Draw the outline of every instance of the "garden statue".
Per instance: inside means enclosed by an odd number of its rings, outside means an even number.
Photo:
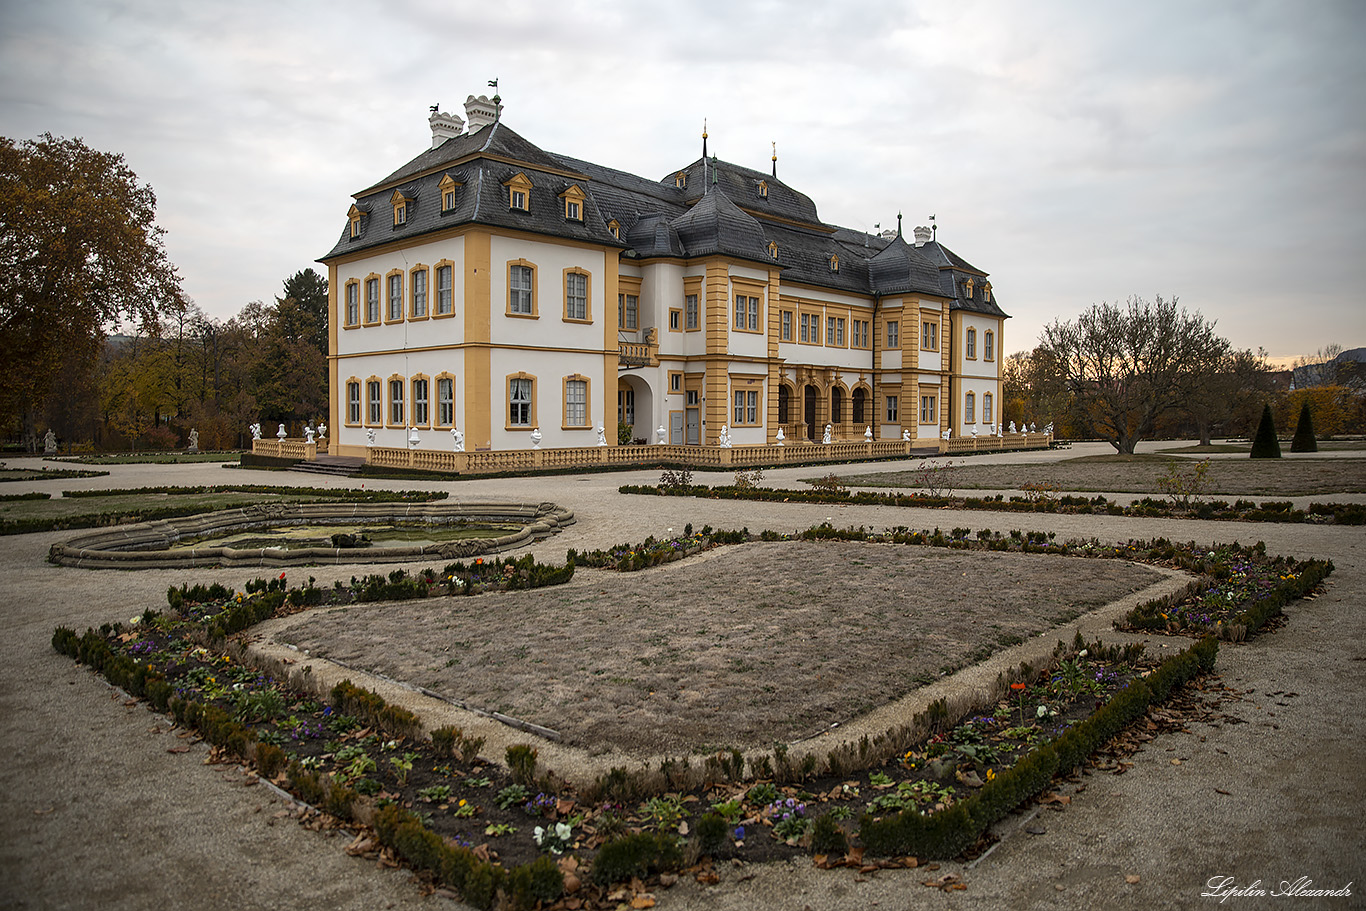
[[[543,436],[538,427],[531,430],[530,438],[533,449],[539,449]]]
[[[995,425],[995,435],[999,437],[1003,437],[1004,433],[1004,424]]]
[[[367,429],[366,434],[367,444],[366,442],[367,447],[374,447],[376,435],[374,429]]]
[[[249,431],[251,434],[253,440],[261,440],[262,427],[260,423],[256,422],[249,425]]]
[[[902,436],[902,441],[908,442],[912,441],[911,433],[909,429],[903,429]]]
[[[327,426],[324,421],[319,423],[318,430],[318,435],[320,439],[326,439]]]
[[[1016,427],[1016,423],[1012,420],[1009,425],[1009,432],[1014,435],[1017,432]]]
[[[661,424],[657,429],[656,433],[657,435],[657,443],[660,445],[665,445],[667,441],[667,432],[665,427]]]
[[[288,436],[284,423],[280,423],[276,436],[282,443]]]
[[[785,446],[785,435],[783,430],[780,426],[777,431],[776,440],[776,446]]]
[[[871,430],[871,426],[866,426],[865,435],[864,433],[865,442],[871,443],[873,440],[873,431]]]
[[[1050,422],[1045,425],[1044,432],[1052,437],[1054,431],[1054,427],[1053,422]]]
[[[601,447],[608,445],[605,436],[605,427],[603,423],[599,422],[596,429],[598,440],[597,445]]]
[[[731,448],[731,440],[728,425],[723,425],[718,438],[718,447],[723,448]]]
[[[996,424],[993,422],[988,424],[988,436],[996,436]]]
[[[941,435],[943,440],[947,441],[951,439],[951,432],[948,430],[944,430]]]
[[[455,452],[465,452],[465,441],[463,431],[453,427],[451,433]]]
[[[831,424],[827,423],[825,427],[822,439],[822,443],[826,445],[830,444],[832,441],[832,431],[833,429]]]
[[[1036,425],[1035,423],[1031,422],[1029,426],[1029,433],[1033,433],[1037,432]]]
[[[197,453],[199,450],[198,444],[199,440],[199,435],[196,429],[192,428],[189,434],[189,444],[186,451]]]
[[[305,443],[310,444],[315,443],[315,436],[316,432],[312,426],[306,425],[304,432],[305,434]]]
[[[409,427],[408,444],[413,447],[416,448],[420,441],[417,428],[415,427]]]
[[[978,427],[974,424],[971,431],[971,435],[975,440],[978,435]]]
[[[53,430],[49,429],[44,437],[45,454],[57,453],[57,439]]]

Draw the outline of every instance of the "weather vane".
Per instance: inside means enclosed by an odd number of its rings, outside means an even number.
[[[495,90],[492,100],[497,105],[501,100],[498,94],[498,87],[499,81],[497,77],[488,82],[488,85]]]
[[[929,221],[931,222],[932,238],[933,240],[937,235],[937,230],[936,217],[933,213],[929,217]]]

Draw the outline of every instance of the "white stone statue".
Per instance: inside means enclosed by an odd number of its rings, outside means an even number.
[[[410,427],[409,430],[408,441],[409,445],[415,448],[417,447],[420,441],[417,427]]]
[[[374,429],[367,429],[366,431],[367,447],[374,447],[376,439],[376,434]]]
[[[318,430],[318,435],[320,439],[326,438],[327,426],[324,421],[319,423]]]
[[[902,436],[902,440],[906,442],[912,441],[911,433],[909,429],[903,429]]]
[[[830,444],[832,441],[832,432],[833,428],[831,424],[826,423],[822,439],[822,443],[826,445]]]
[[[661,424],[656,430],[657,438],[657,445],[665,445],[667,442],[667,431],[664,425]]]
[[[1003,424],[996,424],[995,427],[995,435],[998,437],[1003,437],[1005,428]]]
[[[530,438],[533,449],[539,449],[543,436],[538,427],[531,430]]]
[[[310,444],[315,442],[315,438],[316,432],[312,426],[306,426],[304,431],[305,435],[305,443]]]
[[[718,440],[718,447],[723,448],[731,448],[732,446],[729,429],[728,425],[723,424]]]
[[[1029,426],[1029,433],[1033,433],[1037,432],[1035,423],[1031,422]]]
[[[599,422],[596,429],[598,440],[597,445],[600,446],[608,446],[605,436],[605,427],[603,423]]]
[[[946,441],[951,440],[951,435],[949,430],[944,430],[941,435],[942,439]]]
[[[873,431],[871,430],[871,426],[866,426],[865,435],[864,433],[865,442],[871,443],[873,440]]]
[[[53,430],[49,429],[44,437],[44,447],[45,454],[57,453],[57,438]]]
[[[284,424],[280,422],[276,436],[282,442],[286,439],[288,435]]]
[[[249,424],[249,431],[251,434],[253,440],[261,440],[262,426],[259,422]]]
[[[1051,436],[1054,432],[1054,426],[1053,422],[1050,422],[1045,425],[1044,432]]]
[[[189,444],[186,451],[193,452],[198,452],[199,450],[198,444],[199,440],[199,435],[196,429],[192,428],[189,434]]]
[[[465,439],[463,431],[453,427],[451,431],[453,442],[454,452],[465,452]]]
[[[780,426],[777,431],[776,440],[776,446],[785,446],[785,435],[783,430]]]
[[[1011,420],[1009,424],[1009,432],[1014,435],[1017,431],[1015,421]]]
[[[975,440],[978,436],[978,427],[974,424],[971,430],[971,435]]]

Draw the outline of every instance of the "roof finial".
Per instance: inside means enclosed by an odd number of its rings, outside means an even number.
[[[932,237],[932,241],[934,241],[937,235],[937,230],[936,217],[933,213],[929,216],[929,220],[931,223]]]
[[[898,210],[897,218],[898,222],[897,233],[898,238],[902,238],[902,213]]]
[[[488,82],[488,85],[496,90],[491,100],[494,104],[495,124],[500,120],[500,105],[501,99],[497,92],[499,81],[497,77]]]
[[[776,163],[777,159],[776,152],[776,141],[771,142],[772,148],[772,176],[776,178]]]
[[[706,118],[704,118],[704,125],[702,133],[703,144],[702,149],[702,157],[704,161],[704,169],[705,167],[705,160],[707,157],[707,143],[708,135],[706,122]]]
[[[714,187],[717,183],[717,158],[713,153],[712,160],[712,183]]]

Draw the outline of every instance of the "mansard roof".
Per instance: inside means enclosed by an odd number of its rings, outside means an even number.
[[[821,222],[814,202],[773,175],[713,158],[700,158],[657,181],[541,149],[499,121],[475,131],[446,139],[354,197],[365,223],[356,238],[346,229],[324,259],[464,224],[479,224],[619,248],[630,258],[693,258],[717,254],[780,267],[784,282],[805,284],[858,295],[926,294],[948,300],[951,307],[1005,318],[993,292],[988,302],[981,291],[987,275],[935,240],[916,247],[897,235],[891,239]],[[520,173],[531,183],[527,210],[510,207],[507,182]],[[566,219],[561,194],[576,184],[585,195],[581,220]],[[405,224],[391,225],[391,199],[397,188],[408,201]],[[446,177],[458,184],[454,208],[443,212],[440,185]],[[620,240],[607,227],[614,219],[619,227]],[[966,294],[966,279],[975,278],[972,296]],[[680,172],[686,177],[681,187],[675,184]]]

